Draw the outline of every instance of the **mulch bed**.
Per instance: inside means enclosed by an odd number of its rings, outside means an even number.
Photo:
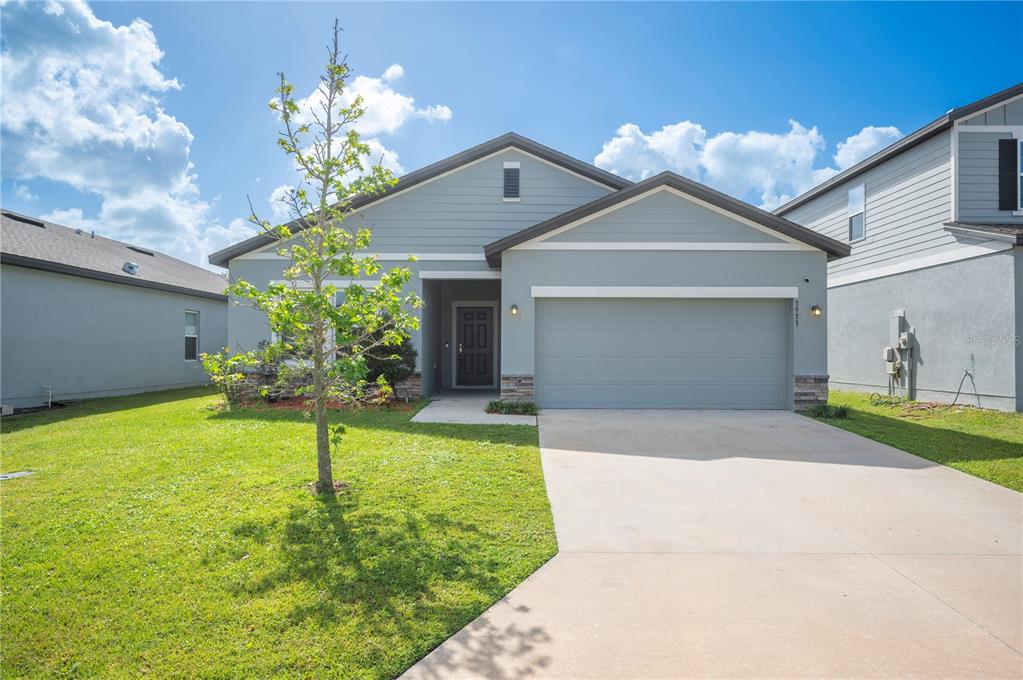
[[[414,404],[398,400],[393,400],[384,404],[362,405],[355,407],[343,403],[339,401],[328,401],[328,409],[345,411],[358,410],[403,411],[411,411],[415,408]],[[313,409],[309,399],[298,397],[292,397],[275,400],[271,402],[259,401],[250,402],[245,406],[264,406],[275,409],[297,411],[308,411]]]

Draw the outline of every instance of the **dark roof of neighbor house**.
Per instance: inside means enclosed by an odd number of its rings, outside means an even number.
[[[844,182],[854,178],[895,156],[911,148],[952,127],[955,122],[989,107],[997,105],[1023,93],[1023,82],[967,105],[952,109],[937,119],[913,132],[853,166],[841,172],[776,209],[774,214],[783,215]]]
[[[517,148],[616,190],[632,185],[631,181],[570,156],[518,134],[510,132],[400,177],[396,185],[378,194],[356,198],[350,207],[353,211],[367,206],[387,196],[409,189],[438,176],[507,148]],[[273,243],[275,239],[264,234],[260,234],[209,255],[209,263],[224,267],[231,259]],[[294,234],[305,225],[297,220],[287,224]]]
[[[956,221],[944,222],[945,231],[961,236],[1006,241],[1018,245],[1023,245],[1023,224],[1019,223],[968,223]]]
[[[4,264],[123,284],[226,301],[224,293],[227,283],[224,278],[215,273],[159,252],[103,237],[87,231],[74,229],[3,209],[0,215],[0,261]],[[127,261],[138,264],[137,274],[131,274],[122,270]]]
[[[485,246],[484,251],[490,266],[499,266],[502,251],[577,221],[662,186],[666,186],[807,244],[825,251],[831,259],[847,256],[850,252],[850,246],[820,234],[816,232],[672,172],[664,172],[534,225]]]

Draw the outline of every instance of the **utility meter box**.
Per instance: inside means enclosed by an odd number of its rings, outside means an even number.
[[[886,362],[890,362],[894,361],[895,357],[895,352],[893,348],[889,346],[885,346],[882,353],[883,354],[882,359]]]

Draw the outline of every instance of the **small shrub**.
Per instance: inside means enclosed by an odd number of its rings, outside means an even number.
[[[806,414],[816,418],[848,419],[850,412],[849,407],[844,405],[837,406],[833,406],[827,403],[818,403],[806,410]]]
[[[536,404],[532,402],[515,402],[509,401],[495,400],[489,402],[485,410],[488,413],[492,413],[510,415],[536,415],[538,411]]]
[[[246,376],[245,369],[254,367],[259,364],[259,359],[255,353],[239,353],[231,354],[228,347],[215,354],[202,353],[200,357],[204,369],[212,382],[220,391],[228,405],[235,405],[242,401],[246,386]]]
[[[417,355],[417,351],[409,338],[405,338],[399,346],[392,347],[382,346],[375,349],[374,353],[382,356],[366,356],[366,365],[368,372],[366,376],[366,381],[375,383],[381,375],[392,388],[410,376],[414,372]]]

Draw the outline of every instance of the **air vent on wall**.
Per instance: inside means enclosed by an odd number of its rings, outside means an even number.
[[[41,228],[45,228],[45,224],[41,221],[6,211],[3,211],[2,214],[10,219]]]

